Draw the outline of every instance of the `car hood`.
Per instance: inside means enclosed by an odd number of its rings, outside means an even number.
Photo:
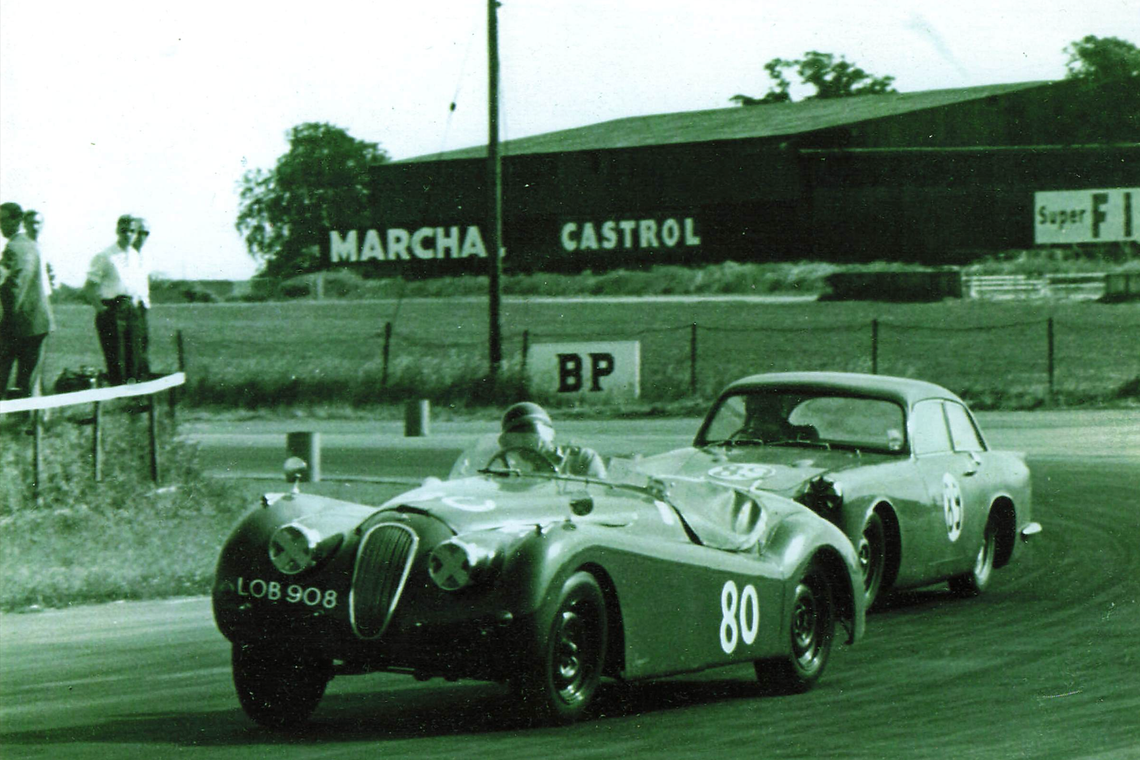
[[[429,479],[424,485],[399,495],[380,506],[380,510],[401,508],[428,513],[449,525],[455,532],[460,533],[506,527],[542,524],[570,519],[614,526],[629,525],[637,520],[648,505],[641,505],[636,498],[593,497],[581,483],[534,477],[489,477],[477,476],[444,481]]]
[[[744,446],[718,447],[680,449],[639,460],[637,467],[648,474],[660,476],[680,475],[688,477],[705,477],[711,480],[740,488],[769,491],[790,497],[795,495],[806,482],[818,476],[897,460],[898,455],[875,453],[868,454],[845,449],[827,449],[789,446]]]

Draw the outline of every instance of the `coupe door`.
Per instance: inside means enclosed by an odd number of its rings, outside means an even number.
[[[928,578],[943,578],[960,566],[968,554],[964,537],[968,514],[978,509],[976,493],[971,479],[977,472],[976,458],[965,452],[955,452],[943,402],[940,398],[918,402],[912,409],[910,424],[912,449],[926,492],[926,516],[921,534],[911,537],[926,549]]]

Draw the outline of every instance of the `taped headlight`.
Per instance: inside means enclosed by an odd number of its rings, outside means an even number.
[[[476,582],[485,575],[490,566],[494,555],[491,551],[459,539],[451,539],[436,546],[429,556],[428,563],[429,577],[444,591],[458,591]]]
[[[829,512],[838,509],[843,503],[843,490],[840,483],[825,477],[818,477],[810,480],[798,500],[799,502],[818,512]]]
[[[276,569],[285,575],[295,575],[311,568],[334,551],[342,538],[339,534],[323,538],[316,530],[307,526],[294,522],[277,529],[270,538],[268,548],[269,558]]]

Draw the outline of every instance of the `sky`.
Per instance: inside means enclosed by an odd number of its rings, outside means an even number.
[[[123,212],[146,217],[153,232],[147,246],[161,272],[172,278],[243,279],[257,269],[235,227],[242,173],[272,166],[287,149],[286,131],[312,120],[335,124],[359,139],[378,143],[394,160],[487,142],[486,2],[482,0],[349,1],[241,0],[166,3],[105,0],[93,3],[53,0],[0,0],[0,201],[14,201],[45,214],[40,247],[62,282],[80,285],[92,254],[113,243],[115,219]],[[841,55],[876,76],[891,75],[899,92],[1064,78],[1067,45],[1087,35],[1116,36],[1140,45],[1140,0],[781,0],[503,0],[499,9],[502,140],[631,116],[730,107],[733,94],[763,95],[771,84],[761,66],[773,57],[798,58],[811,49]]]

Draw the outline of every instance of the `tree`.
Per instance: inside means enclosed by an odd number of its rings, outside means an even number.
[[[791,101],[790,84],[785,74],[794,70],[804,84],[814,86],[815,92],[804,99],[829,99],[870,94],[880,94],[897,92],[893,89],[894,76],[877,77],[848,61],[843,57],[817,51],[807,51],[802,58],[790,60],[775,58],[764,64],[764,69],[775,84],[761,99],[739,94],[735,95],[729,100],[743,106]]]
[[[1131,43],[1116,37],[1099,38],[1094,35],[1088,35],[1080,40],[1073,42],[1063,50],[1069,54],[1066,78],[1087,80],[1099,83],[1113,80],[1140,79],[1140,48]]]
[[[325,123],[308,122],[294,127],[288,132],[289,150],[279,158],[273,170],[255,169],[246,172],[241,179],[240,205],[236,228],[243,235],[250,254],[263,263],[263,275],[285,278],[320,268],[320,250],[330,229],[354,229],[367,223],[370,205],[369,169],[372,165],[387,162],[389,157],[379,144],[354,139],[344,129]]]

